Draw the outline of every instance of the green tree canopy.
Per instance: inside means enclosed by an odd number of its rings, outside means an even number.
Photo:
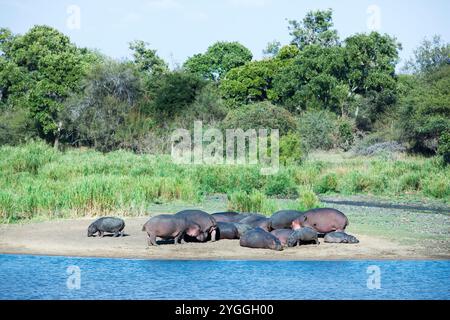
[[[303,19],[302,21],[288,20],[290,34],[293,38],[291,43],[296,45],[301,49],[309,45],[317,45],[325,47],[329,47],[337,45],[339,41],[337,30],[333,29],[332,13],[332,9],[325,10],[309,11]]]
[[[226,73],[232,69],[243,65],[247,62],[251,61],[252,57],[251,51],[241,44],[237,42],[217,42],[208,48],[204,54],[197,54],[187,60],[184,65],[184,69],[190,72],[198,75],[205,79],[217,81],[221,79]]]
[[[160,74],[168,71],[168,66],[166,62],[161,58],[157,55],[157,51],[148,47],[150,45],[143,41],[137,40],[130,43],[129,48],[133,51],[133,55],[134,61],[140,70],[152,74]]]
[[[0,85],[2,96],[2,102],[10,106],[26,108],[31,116],[35,121],[42,136],[57,143],[58,133],[62,129],[58,117],[63,107],[63,103],[71,93],[80,89],[80,82],[90,61],[94,60],[94,56],[86,50],[81,50],[71,43],[68,37],[53,28],[46,26],[35,26],[23,35],[12,35],[7,29],[2,29],[0,33],[0,49],[2,53],[0,79]]]
[[[438,69],[443,65],[448,64],[450,60],[450,43],[445,43],[439,35],[434,35],[432,40],[424,39],[422,43],[414,52],[414,57],[407,61],[405,66],[407,71],[411,71],[415,73],[425,73],[432,72]]]

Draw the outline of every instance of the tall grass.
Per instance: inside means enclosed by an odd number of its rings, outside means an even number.
[[[357,158],[328,161],[326,157],[322,159],[308,160],[303,164],[281,167],[277,175],[267,176],[261,175],[259,166],[231,166],[175,165],[168,156],[137,155],[130,152],[120,151],[104,154],[90,150],[70,150],[66,152],[57,152],[43,142],[33,142],[17,147],[0,147],[0,219],[5,222],[31,218],[37,215],[62,216],[69,213],[78,215],[103,214],[119,211],[123,214],[143,214],[152,203],[179,201],[199,203],[206,194],[227,193],[233,203],[244,203],[239,210],[269,212],[273,207],[270,201],[259,198],[263,196],[276,197],[300,197],[299,206],[308,207],[315,204],[317,194],[369,194],[394,197],[406,194],[424,198],[435,198],[449,204],[450,190],[450,166],[445,167],[433,159],[409,157],[397,161],[380,158]],[[250,196],[252,202],[246,204],[244,195]]]

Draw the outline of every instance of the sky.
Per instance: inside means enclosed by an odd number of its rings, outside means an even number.
[[[135,40],[145,40],[173,67],[181,64],[191,55],[203,52],[216,41],[238,41],[253,51],[254,59],[260,59],[268,42],[275,40],[279,41],[284,45],[290,42],[287,19],[301,20],[309,10],[332,8],[335,27],[338,31],[341,39],[353,34],[375,30],[395,36],[404,48],[400,53],[401,63],[412,55],[413,51],[425,37],[431,38],[435,34],[440,34],[445,42],[450,41],[450,1],[446,0],[399,0],[393,1],[371,0],[228,0],[86,0],[0,0],[0,27],[7,27],[15,33],[24,34],[32,25],[43,24],[54,27],[70,37],[78,46],[92,48],[114,58],[128,58],[132,55],[128,47],[129,42]]]

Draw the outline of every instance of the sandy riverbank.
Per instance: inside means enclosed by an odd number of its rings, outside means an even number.
[[[269,250],[252,249],[240,247],[238,240],[227,240],[205,243],[190,243],[176,246],[171,244],[163,245],[147,249],[144,232],[140,231],[143,223],[148,219],[144,217],[140,218],[127,218],[125,231],[128,236],[121,238],[87,238],[86,233],[87,226],[94,219],[77,219],[30,223],[19,225],[0,225],[0,253],[50,255],[93,257],[133,258],[156,259],[226,259],[233,260],[237,259],[266,260],[312,260],[367,259],[450,259],[450,255],[447,251],[440,254],[432,253],[417,245],[413,246],[401,245],[395,242],[382,238],[355,233],[348,231],[359,238],[360,244],[328,244],[323,242],[318,246],[311,245],[292,248],[288,248],[280,252]]]

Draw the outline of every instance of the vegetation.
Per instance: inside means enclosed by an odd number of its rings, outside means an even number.
[[[0,213],[2,221],[13,221],[30,218],[36,215],[46,215],[53,217],[72,215],[103,214],[114,211],[119,211],[126,215],[144,214],[152,204],[179,201],[197,203],[210,194],[225,194],[229,196],[231,208],[242,208],[246,211],[260,211],[268,213],[273,207],[271,197],[291,197],[299,199],[293,208],[310,208],[318,205],[317,194],[369,194],[382,196],[399,197],[407,194],[418,197],[439,199],[446,204],[450,204],[450,167],[445,167],[438,161],[431,161],[421,157],[408,157],[398,160],[379,158],[347,158],[332,159],[328,156],[322,159],[306,159],[301,165],[295,164],[283,166],[277,174],[272,176],[261,175],[259,166],[204,166],[175,165],[167,155],[137,155],[131,152],[121,150],[105,154],[88,149],[74,149],[63,152],[55,150],[43,142],[31,142],[19,147],[5,146],[0,149]]]
[[[132,60],[117,61],[89,49],[76,47],[66,35],[48,26],[35,26],[22,35],[0,28],[0,209],[3,219],[20,219],[45,210],[59,215],[65,212],[105,211],[119,209],[133,213],[143,211],[150,203],[177,200],[198,201],[208,194],[227,193],[232,207],[268,211],[272,202],[264,197],[300,197],[300,207],[317,205],[316,194],[333,193],[395,196],[406,194],[449,200],[450,83],[449,46],[436,35],[431,41],[427,40],[418,48],[402,73],[396,72],[400,43],[392,36],[376,32],[355,34],[342,40],[334,27],[332,10],[308,12],[303,19],[288,21],[289,43],[283,44],[275,40],[269,43],[261,60],[254,60],[251,51],[238,42],[216,42],[205,51],[188,58],[182,66],[171,70],[154,48],[139,40],[129,44]],[[273,176],[260,175],[259,166],[180,166],[170,162],[171,133],[177,128],[192,130],[195,120],[202,120],[204,128],[230,129],[279,129],[281,169]],[[332,150],[335,155],[344,150],[346,156],[338,161],[312,159],[308,154],[319,150]]]

